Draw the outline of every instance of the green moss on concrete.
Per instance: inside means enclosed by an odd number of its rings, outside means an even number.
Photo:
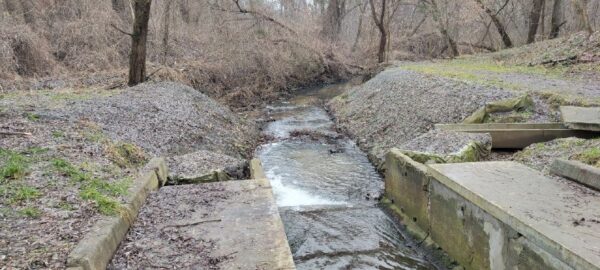
[[[522,118],[533,115],[531,114],[535,106],[532,97],[527,94],[514,98],[501,100],[487,103],[484,107],[481,108],[476,111],[470,116],[465,119],[462,123],[469,124],[477,124],[489,122],[498,122],[499,119],[495,117],[491,114],[501,112],[506,112],[519,113]],[[524,121],[525,119],[521,120]]]

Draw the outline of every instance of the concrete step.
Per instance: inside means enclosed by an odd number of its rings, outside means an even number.
[[[524,238],[544,254],[548,254],[555,259],[545,260],[550,268],[561,269],[566,266],[576,269],[600,269],[600,193],[572,186],[568,183],[547,178],[540,173],[521,164],[513,162],[485,162],[481,163],[439,164],[429,165],[429,173],[446,188],[456,193],[518,233],[513,238]],[[494,250],[500,252],[511,238],[502,233],[502,226],[496,227],[482,224],[490,240],[490,265],[507,263],[493,260],[492,254]]]
[[[554,174],[571,179],[577,182],[600,191],[600,168],[595,167],[585,164],[581,162],[570,160],[557,159],[551,164],[550,171]]]
[[[170,268],[221,269],[295,269],[293,260],[284,229],[268,179],[220,182],[195,185],[168,186],[151,195],[139,215],[138,220],[130,230],[127,237],[113,258],[111,268],[116,269],[122,268],[137,269],[154,268],[158,266]]]
[[[575,137],[586,138],[590,138],[600,135],[596,132],[583,130],[575,130],[567,128],[561,123],[539,123],[535,124],[523,123],[490,123],[486,124],[436,124],[435,127],[442,130],[455,131],[471,133],[489,133],[492,137],[492,147],[498,149],[522,149],[534,143],[544,142],[560,138]]]
[[[568,128],[579,130],[584,130],[595,131],[600,132],[600,107],[583,107],[565,106],[561,106],[560,109],[562,116],[563,121]]]

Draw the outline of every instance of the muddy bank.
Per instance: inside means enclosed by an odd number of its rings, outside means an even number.
[[[227,163],[244,159],[247,153],[254,148],[258,133],[254,124],[194,89],[176,83],[149,83],[130,88],[109,90],[97,89],[71,89],[10,93],[0,97],[0,175],[0,264],[9,268],[63,268],[68,253],[102,215],[115,215],[126,196],[139,167],[144,165],[151,156],[181,156],[197,150],[209,152],[222,158],[210,161]],[[205,168],[221,168],[232,164],[211,164]],[[196,164],[198,160],[186,160],[190,164]]]

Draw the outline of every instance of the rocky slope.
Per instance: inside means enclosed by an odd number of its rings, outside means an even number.
[[[395,68],[391,68],[379,74],[368,82],[353,88],[334,99],[328,104],[339,126],[359,141],[359,145],[367,151],[374,162],[380,163],[385,154],[390,148],[399,146],[432,129],[434,124],[441,123],[455,123],[460,122],[488,102],[514,97],[513,93],[499,88],[482,86]]]

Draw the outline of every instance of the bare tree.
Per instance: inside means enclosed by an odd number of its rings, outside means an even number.
[[[329,40],[334,41],[338,39],[338,36],[342,26],[342,19],[344,15],[346,7],[345,8],[346,0],[329,0],[325,15],[323,28],[323,32],[324,36],[328,38]]]
[[[591,35],[593,32],[593,30],[589,20],[588,11],[587,13],[587,8],[589,0],[573,0],[573,2],[574,8],[579,18],[580,28],[581,29],[588,32]]]
[[[502,7],[497,11],[495,12],[490,9],[483,4],[482,0],[475,0],[475,1],[480,7],[482,9],[487,13],[492,21],[501,37],[505,47],[509,48],[513,47],[513,43],[505,27],[502,23],[498,17],[498,14],[507,6],[510,1],[511,0],[506,0]]]
[[[442,20],[442,17],[436,0],[421,0],[430,6],[429,9],[433,19],[436,23],[440,32],[447,42],[451,52],[452,56],[459,56],[458,46],[456,42],[450,35],[448,31],[446,26]]]
[[[163,18],[163,30],[162,45],[163,53],[162,64],[166,64],[169,51],[169,38],[170,32],[171,10],[171,5],[172,1],[166,1],[165,6],[165,8]]]
[[[367,6],[369,3],[365,1],[364,4],[361,5],[360,9],[360,13],[358,22],[357,31],[352,47],[351,51],[353,52],[356,50],[362,31],[364,14],[367,8]]]
[[[530,13],[529,18],[529,26],[527,40],[527,44],[532,43],[536,40],[535,39],[540,22],[540,17],[544,4],[544,0],[533,0],[533,6]]]
[[[385,16],[387,4],[387,0],[381,0],[381,11],[378,15],[375,7],[374,0],[369,0],[370,7],[372,12],[372,16],[375,24],[379,30],[380,38],[378,50],[378,63],[383,63],[385,60],[385,54],[387,42],[387,32],[385,26]]]
[[[566,22],[563,17],[564,17],[563,6],[563,1],[561,0],[554,0],[553,10],[552,14],[551,23],[551,29],[549,37],[551,39],[558,37],[560,30],[560,29]]]
[[[134,9],[135,17],[133,25],[133,31],[131,34],[131,41],[132,39],[129,63],[129,78],[128,85],[131,86],[144,82],[146,79],[146,45],[148,30],[148,24],[151,8],[151,0],[134,0]]]

